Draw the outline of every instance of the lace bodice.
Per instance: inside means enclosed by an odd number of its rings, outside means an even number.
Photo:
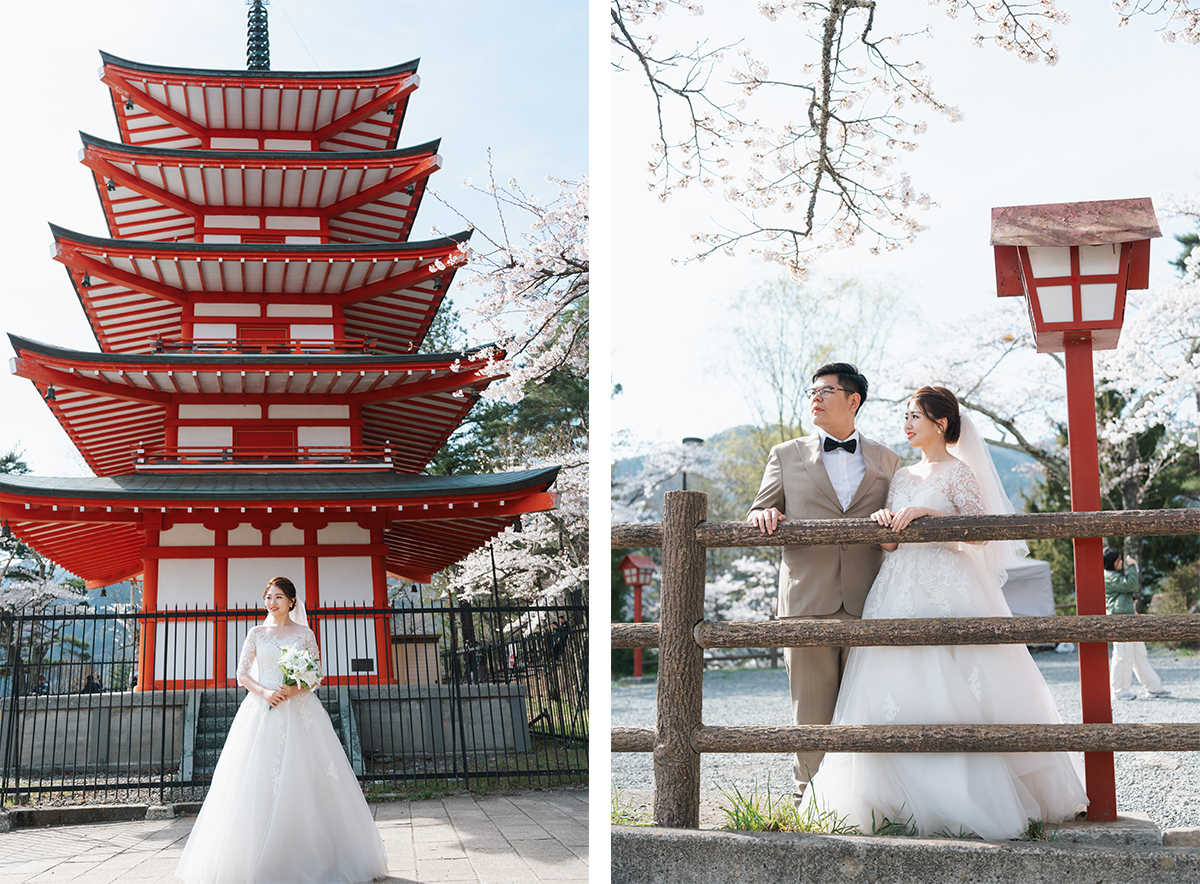
[[[970,467],[961,461],[954,460],[945,465],[936,465],[928,477],[923,478],[915,474],[910,466],[897,471],[891,483],[888,499],[888,508],[894,511],[909,506],[920,506],[929,507],[945,515],[980,515],[986,512],[980,487]]]
[[[273,689],[282,683],[283,677],[279,667],[281,648],[297,645],[319,657],[319,652],[313,632],[306,627],[290,628],[282,635],[275,629],[259,625],[251,629],[243,644],[239,659],[237,674],[239,681],[245,676],[252,677],[265,687]],[[257,675],[252,670],[252,666],[257,662]]]

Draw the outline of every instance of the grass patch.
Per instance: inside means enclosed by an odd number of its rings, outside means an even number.
[[[835,834],[858,834],[857,828],[849,825],[833,811],[821,811],[814,802],[806,804],[803,810],[795,809],[790,791],[773,798],[768,780],[765,794],[759,792],[757,782],[748,795],[743,795],[735,785],[731,791],[719,788],[727,803],[718,806],[726,816],[726,823],[721,828],[741,831],[794,832]]]
[[[902,837],[909,837],[917,835],[917,830],[911,816],[902,820],[893,820],[885,816],[881,816],[877,819],[874,811],[872,811],[872,834],[879,836]]]
[[[1031,841],[1053,842],[1058,840],[1058,825],[1048,827],[1046,823],[1041,820],[1029,819],[1027,825],[1025,832],[1016,840]]]
[[[652,825],[652,820],[646,813],[634,809],[631,802],[623,804],[618,789],[614,786],[612,792],[610,822],[614,825],[639,826],[647,826]]]
[[[439,799],[451,795],[457,795],[466,792],[461,779],[449,779],[442,781],[378,781],[366,782],[362,784],[365,798],[370,802],[391,801],[415,801]]]

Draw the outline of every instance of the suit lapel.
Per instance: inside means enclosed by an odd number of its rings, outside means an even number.
[[[820,436],[815,434],[811,437],[796,440],[796,445],[803,464],[814,486],[827,496],[832,504],[838,511],[842,511],[842,507],[835,490],[832,485],[820,454]]]
[[[847,513],[859,503],[861,497],[871,486],[876,478],[882,475],[881,452],[881,446],[863,437],[860,432],[859,438],[862,448],[865,470],[864,475],[849,504],[846,508]]]

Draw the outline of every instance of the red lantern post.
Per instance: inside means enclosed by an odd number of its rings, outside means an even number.
[[[994,247],[998,295],[1026,297],[1038,352],[1063,352],[1068,402],[1069,466],[1072,510],[1099,511],[1101,506],[1092,350],[1116,348],[1124,316],[1126,290],[1149,288],[1149,238],[1161,236],[1150,198],[992,208],[991,243]],[[1108,723],[1112,721],[1106,644],[1093,642],[1079,645],[1083,722]],[[1102,538],[1077,538],[1074,542],[1077,614],[1105,614]],[[1090,820],[1116,820],[1114,753],[1085,752],[1085,768]]]
[[[628,554],[621,562],[619,567],[626,583],[634,592],[633,623],[642,622],[642,589],[650,584],[654,573],[660,570],[660,566],[647,556],[634,554]],[[639,679],[642,675],[642,648],[634,648],[633,675]]]

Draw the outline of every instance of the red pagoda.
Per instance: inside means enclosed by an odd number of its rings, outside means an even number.
[[[378,70],[332,73],[272,72],[252,36],[248,71],[199,70],[142,64],[102,54],[101,79],[110,90],[120,142],[82,135],[81,161],[93,174],[110,237],[93,237],[52,226],[54,258],[63,264],[99,343],[99,353],[65,349],[11,335],[14,374],[30,380],[94,472],[88,479],[0,475],[0,509],[7,531],[96,587],[140,576],[147,613],[185,607],[214,610],[256,605],[270,576],[290,575],[310,609],[335,603],[385,608],[387,575],[424,583],[528,513],[550,509],[556,469],[452,477],[420,474],[492,380],[484,350],[432,354],[417,352],[464,256],[468,233],[422,242],[408,240],[429,176],[441,165],[437,142],[398,148],[400,129],[418,80],[416,61]],[[147,621],[140,644],[139,688],[233,685],[241,624],[200,617],[188,622]],[[392,682],[389,617],[363,618],[359,654],[379,662],[366,681]],[[164,658],[167,643],[207,648],[182,674]],[[349,677],[350,662],[326,652],[324,664],[335,682]]]

